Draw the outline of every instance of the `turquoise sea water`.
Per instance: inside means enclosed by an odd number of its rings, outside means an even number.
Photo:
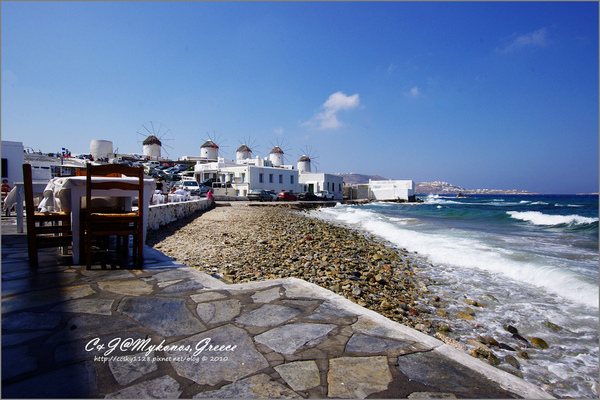
[[[431,195],[419,197],[424,203],[404,204],[378,202],[360,206],[339,205],[335,207],[311,212],[313,216],[350,226],[385,240],[392,246],[409,250],[418,258],[420,272],[437,282],[429,289],[444,299],[450,299],[449,312],[464,307],[463,298],[481,300],[487,307],[478,311],[475,322],[456,322],[453,333],[460,338],[489,335],[501,340],[510,335],[503,328],[507,323],[517,327],[522,336],[542,337],[550,346],[548,350],[528,350],[532,358],[521,361],[521,371],[526,379],[544,388],[557,397],[575,397],[598,398],[599,263],[598,242],[598,196],[542,195],[531,196],[473,195],[466,198]],[[501,350],[497,355],[504,356],[512,353]]]

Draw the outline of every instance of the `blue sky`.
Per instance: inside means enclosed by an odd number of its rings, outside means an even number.
[[[273,144],[283,143],[287,162],[294,164],[307,148],[323,172],[378,174],[390,179],[441,180],[469,188],[521,189],[545,193],[598,192],[598,73],[598,2],[348,2],[18,2],[1,3],[2,140],[22,141],[25,146],[51,153],[66,147],[73,153],[88,153],[91,139],[110,140],[119,152],[141,152],[141,136],[137,132],[151,120],[169,128],[169,156],[198,155],[203,141],[216,136],[227,157],[234,158],[236,149],[245,141],[253,145],[254,154],[265,158]]]

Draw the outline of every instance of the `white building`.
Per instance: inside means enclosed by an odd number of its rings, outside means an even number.
[[[57,176],[61,176],[74,175],[76,170],[86,169],[88,161],[76,158],[68,157],[52,157],[47,155],[33,154],[24,154],[24,162],[32,165],[32,180],[49,180]]]
[[[8,179],[8,184],[13,188],[15,182],[23,182],[22,165],[24,161],[24,147],[22,142],[5,141],[1,141],[1,179]]]
[[[301,191],[314,193],[326,191],[334,195],[335,200],[343,200],[343,177],[337,176],[332,174],[312,172],[311,162],[311,158],[303,154],[297,163],[297,166],[299,173],[300,182],[303,186]]]
[[[257,158],[253,159],[247,159],[241,160],[237,163],[220,157],[217,162],[201,163],[196,163],[194,171],[194,179],[201,182],[207,179],[217,179],[221,184],[216,187],[215,193],[236,196],[245,196],[252,190],[257,189],[272,190],[276,192],[285,191],[289,191],[296,192],[300,191],[299,174],[297,170],[290,166],[277,167],[273,167],[270,160]]]
[[[326,191],[334,195],[335,200],[343,200],[343,192],[344,188],[343,177],[325,173],[301,172],[299,175],[300,182],[303,187],[301,191],[314,193]]]
[[[236,150],[236,161],[219,158],[213,162],[206,162],[209,157],[207,153],[203,154],[206,158],[197,161],[194,170],[194,179],[200,183],[208,179],[218,180],[219,184],[213,186],[216,194],[235,196],[246,196],[250,191],[255,189],[270,190],[277,192],[283,191],[316,193],[326,191],[334,195],[334,199],[343,200],[343,177],[331,174],[311,172],[311,159],[303,155],[298,161],[297,168],[291,165],[283,165],[283,150],[277,146],[272,149],[268,158],[261,159],[260,157],[251,158],[252,152],[248,146],[242,145]],[[203,145],[203,150],[215,149],[215,144],[209,141]]]
[[[374,200],[396,200],[415,201],[414,184],[413,180],[369,180],[369,185],[371,193],[371,198]]]

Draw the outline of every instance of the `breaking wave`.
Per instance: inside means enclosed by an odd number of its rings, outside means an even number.
[[[553,226],[558,225],[567,225],[590,224],[598,221],[598,218],[585,217],[578,215],[555,215],[545,214],[538,211],[527,211],[525,212],[509,211],[506,213],[515,219],[525,221],[537,225]]]

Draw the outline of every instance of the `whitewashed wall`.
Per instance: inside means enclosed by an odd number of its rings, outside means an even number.
[[[23,155],[24,148],[22,142],[6,141],[1,141],[1,157],[7,160],[7,170],[2,172],[2,179],[8,179],[10,187],[14,187],[14,182],[23,182],[22,166],[24,159],[24,153]]]
[[[326,190],[333,194],[335,200],[343,200],[343,177],[336,175],[324,173],[302,173],[299,175],[300,183],[308,189],[308,185],[312,184],[315,192]],[[305,191],[303,187],[301,191]]]
[[[154,230],[173,221],[186,217],[198,211],[210,208],[211,202],[204,198],[202,199],[189,201],[154,205],[150,205],[148,217],[148,229]]]
[[[373,200],[390,200],[401,199],[408,200],[409,198],[414,196],[414,182],[411,180],[377,180],[379,181],[370,180],[369,184]]]

